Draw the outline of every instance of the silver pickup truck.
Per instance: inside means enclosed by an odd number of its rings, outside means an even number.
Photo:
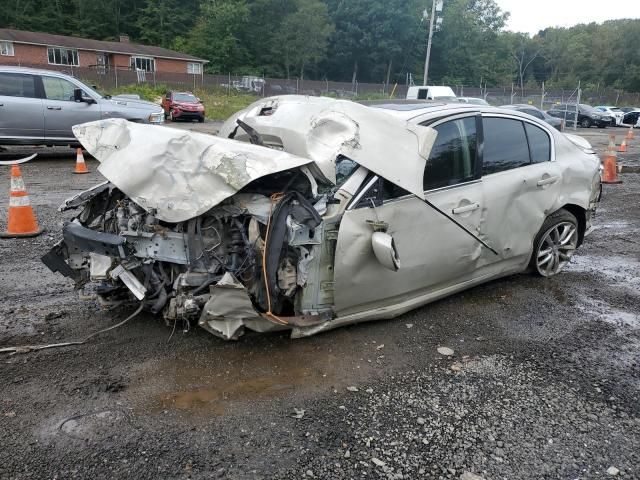
[[[139,123],[164,123],[164,113],[160,105],[130,98],[103,96],[77,79],[58,72],[17,67],[0,67],[0,145],[20,144],[33,145],[77,145],[71,126],[91,121],[110,118],[122,118]]]

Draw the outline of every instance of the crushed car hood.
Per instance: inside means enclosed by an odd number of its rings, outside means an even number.
[[[209,135],[169,128],[134,123],[121,119],[110,119],[73,126],[73,133],[87,151],[102,163],[98,169],[106,178],[139,205],[148,211],[155,210],[156,218],[169,222],[181,222],[200,215],[236,193],[251,182],[264,176],[312,163],[310,159],[300,158],[285,152]]]
[[[240,129],[236,130],[238,118],[254,129],[264,138],[265,143],[280,147],[286,152],[313,160],[326,180],[335,184],[335,161],[338,156],[343,155],[393,183],[424,199],[423,176],[427,159],[437,135],[436,131],[429,127],[412,124],[392,116],[379,109],[374,109],[354,102],[321,97],[311,97],[295,95],[288,95],[259,100],[244,110],[231,117],[221,128],[218,135],[224,137],[242,138],[246,134]]]

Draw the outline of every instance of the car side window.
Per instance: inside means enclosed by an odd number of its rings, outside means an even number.
[[[33,75],[29,75],[14,73],[0,73],[0,96],[4,96],[30,98],[36,98],[35,79]]]
[[[49,100],[74,101],[74,91],[77,87],[72,83],[62,78],[43,76],[42,79],[45,93],[45,97]]]
[[[476,120],[474,116],[447,122],[434,127],[437,132],[437,136],[426,164],[423,183],[425,191],[470,181],[476,178],[477,154],[477,143]]]
[[[516,120],[501,118],[483,118],[484,143],[483,158],[483,175],[487,175],[521,167],[530,164],[529,148],[523,122]]]
[[[529,123],[525,123],[525,128],[529,145],[531,163],[543,163],[551,160],[551,141],[549,135],[542,129]]]

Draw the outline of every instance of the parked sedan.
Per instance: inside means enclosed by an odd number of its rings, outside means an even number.
[[[121,118],[140,123],[160,123],[164,121],[162,110],[154,103],[128,98],[119,98],[102,95],[77,79],[58,72],[18,67],[0,67],[0,144],[53,145],[78,144],[71,129],[74,125],[104,118]]]
[[[595,109],[604,113],[612,118],[611,126],[618,126],[622,124],[624,115],[624,111],[617,107],[613,106],[596,106]]]
[[[516,104],[512,105],[507,105],[500,107],[503,108],[510,109],[519,111],[519,112],[528,114],[541,120],[547,123],[557,129],[562,131],[564,123],[562,119],[558,118],[552,116],[532,105],[526,104]]]
[[[489,104],[486,100],[482,98],[470,97],[456,97],[456,101],[462,103],[466,103],[471,104],[488,106]]]
[[[560,133],[543,122],[513,110],[458,104],[379,105],[374,108],[343,100],[298,96],[263,98],[224,123],[218,137],[168,128],[161,130],[113,119],[74,127],[85,148],[101,162],[99,171],[108,180],[64,203],[63,210],[81,209],[75,219],[63,227],[63,239],[42,259],[50,268],[74,279],[80,289],[88,284],[104,305],[135,304],[165,317],[169,323],[194,322],[223,339],[236,339],[245,331],[291,330],[295,338],[358,322],[391,318],[433,301],[490,280],[528,270],[547,278],[560,273],[589,231],[599,192],[599,160],[586,140]]]
[[[589,128],[594,125],[600,128],[605,128],[611,125],[613,118],[595,109],[591,106],[583,104],[578,105],[574,104],[558,104],[546,112],[550,115],[564,120],[566,125],[575,124],[576,120],[576,111],[577,113],[577,124],[584,128]]]
[[[632,125],[636,127],[640,127],[640,108],[630,107],[623,107],[624,113],[622,124],[627,125]]]
[[[196,120],[202,123],[205,119],[205,108],[200,99],[190,92],[182,92],[168,91],[163,97],[162,102],[162,106],[165,113],[165,117],[172,121],[181,120]]]

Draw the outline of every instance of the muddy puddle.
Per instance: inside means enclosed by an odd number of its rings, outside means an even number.
[[[351,349],[336,351],[329,345],[320,345],[283,339],[283,343],[266,348],[254,349],[248,344],[223,345],[214,352],[190,354],[172,359],[148,362],[139,369],[136,381],[126,389],[134,404],[142,410],[159,414],[177,411],[192,414],[220,415],[237,411],[249,406],[255,407],[283,396],[304,398],[313,394],[326,393],[365,381],[374,373],[377,360],[384,355],[372,345],[363,347],[360,341],[357,350]]]

